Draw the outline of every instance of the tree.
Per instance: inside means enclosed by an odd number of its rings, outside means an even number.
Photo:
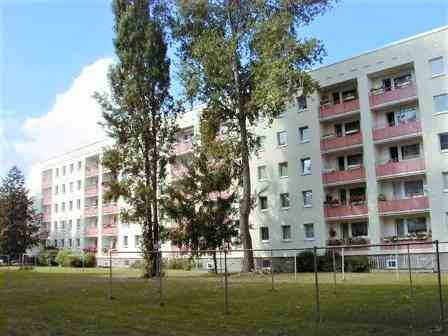
[[[171,241],[180,246],[188,247],[194,255],[199,255],[203,251],[215,250],[231,243],[231,239],[237,235],[236,224],[234,220],[235,210],[235,195],[232,174],[232,166],[230,156],[231,147],[221,139],[216,137],[217,125],[202,115],[200,130],[201,137],[199,143],[195,145],[193,155],[189,160],[178,160],[177,164],[183,164],[186,168],[185,175],[173,180],[168,188],[164,206],[167,215],[174,220],[176,225],[170,232]],[[218,272],[217,265],[216,252],[213,252],[214,272]]]
[[[7,175],[2,181],[0,188],[0,254],[7,254],[13,259],[19,258],[23,254],[30,248],[38,244],[39,239],[37,234],[41,223],[41,215],[36,212],[32,198],[28,197],[28,192],[25,186],[25,178],[18,168],[14,166],[9,171]]]
[[[238,134],[235,164],[240,171],[239,181],[242,191],[239,201],[240,233],[245,253],[243,263],[244,271],[251,271],[254,267],[251,239],[249,229],[249,217],[253,201],[251,194],[251,182],[249,166],[250,154],[256,146],[256,140],[249,126],[255,125],[258,116],[263,115],[271,122],[285,107],[299,90],[304,95],[309,95],[317,86],[307,71],[324,56],[324,48],[319,40],[312,38],[299,38],[300,27],[309,24],[314,17],[326,11],[330,6],[332,0],[311,0],[303,1],[281,0],[220,0],[199,1],[177,0],[177,16],[174,23],[174,34],[179,46],[179,53],[182,66],[181,76],[186,96],[192,100],[198,100],[207,104],[206,111],[227,126],[228,132]]]
[[[167,35],[165,30],[167,17],[167,9],[163,0],[114,0],[113,7],[115,18],[115,34],[114,45],[118,60],[110,69],[109,74],[111,96],[96,94],[96,98],[102,107],[105,127],[109,136],[114,140],[114,144],[104,152],[102,164],[110,170],[112,176],[106,198],[115,200],[122,196],[130,207],[120,212],[122,220],[128,222],[142,223],[142,250],[145,261],[145,276],[153,276],[157,274],[157,260],[154,250],[160,247],[160,228],[159,215],[160,195],[158,187],[163,184],[166,176],[166,165],[176,131],[176,113],[169,92],[170,80],[169,74],[170,62],[167,56]]]

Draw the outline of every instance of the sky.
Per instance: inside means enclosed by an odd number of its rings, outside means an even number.
[[[107,69],[114,59],[113,38],[113,18],[110,0],[0,0],[0,177],[4,176],[11,165],[18,165],[28,177],[33,176],[32,168],[38,162],[81,146],[104,138],[104,133],[98,123],[101,119],[101,111],[91,97],[94,91],[108,92]],[[300,32],[301,36],[319,38],[324,42],[328,55],[324,60],[323,65],[332,63],[404,38],[448,24],[448,1],[440,0],[340,0],[331,11],[317,18]],[[174,80],[173,95],[177,96],[181,89]]]

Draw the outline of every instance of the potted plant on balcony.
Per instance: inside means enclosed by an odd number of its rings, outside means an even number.
[[[331,238],[327,241],[327,245],[330,246],[339,246],[344,244],[344,241],[341,239]]]
[[[350,198],[350,203],[353,207],[354,206],[364,205],[365,201],[365,195],[355,195]]]
[[[379,194],[378,197],[378,201],[381,202],[387,201],[387,199],[385,195],[383,194]]]

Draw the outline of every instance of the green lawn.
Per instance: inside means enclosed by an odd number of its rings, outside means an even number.
[[[322,322],[316,327],[314,274],[299,274],[296,280],[292,274],[275,275],[275,291],[271,291],[271,277],[267,275],[233,275],[229,277],[229,315],[224,314],[223,278],[197,272],[169,271],[163,281],[163,308],[159,304],[158,281],[140,279],[138,270],[114,269],[112,288],[113,300],[109,299],[109,281],[107,269],[70,269],[41,267],[28,271],[0,268],[0,335],[155,335],[189,335],[193,336],[214,335],[332,335],[434,335],[434,328],[438,325],[439,311],[436,274],[413,274],[414,294],[411,301],[408,273],[401,273],[398,280],[395,273],[347,274],[344,282],[339,273],[335,290],[332,274],[319,273]],[[443,275],[445,300],[448,301],[447,275]]]

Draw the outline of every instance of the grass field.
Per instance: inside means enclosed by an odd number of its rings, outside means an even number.
[[[154,335],[193,336],[216,335],[274,335],[278,336],[295,335],[357,335],[433,335],[438,324],[439,312],[436,274],[413,274],[414,290],[411,297],[408,273],[401,273],[398,280],[394,273],[348,274],[344,282],[339,273],[335,289],[332,274],[319,273],[321,315],[322,321],[320,325],[316,325],[316,313],[314,274],[299,274],[296,280],[292,274],[275,275],[275,290],[271,291],[271,277],[267,275],[233,275],[229,277],[229,315],[224,314],[223,278],[197,272],[169,271],[163,281],[163,308],[159,304],[158,280],[140,280],[138,270],[124,269],[114,269],[112,287],[113,300],[109,299],[109,281],[107,269],[71,269],[42,267],[26,271],[0,268],[0,335]],[[444,274],[444,293],[446,302],[448,298],[447,277]]]

